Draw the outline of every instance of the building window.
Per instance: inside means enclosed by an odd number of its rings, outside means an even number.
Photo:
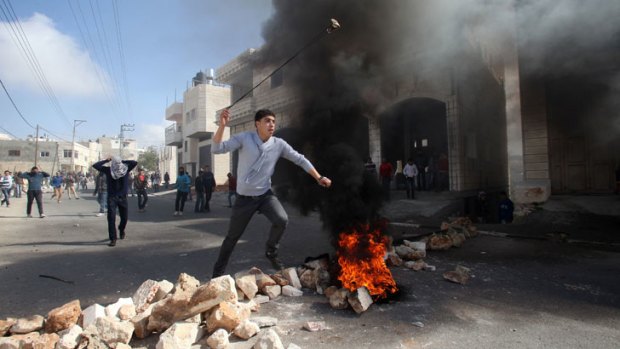
[[[66,158],[70,158],[72,155],[72,151],[70,150],[63,150],[63,157]]]
[[[9,150],[8,153],[9,156],[20,156],[21,152],[20,150]]]
[[[75,151],[74,155],[74,159],[75,157],[77,159],[79,154],[78,151]]]
[[[271,77],[271,87],[272,89],[280,86],[283,84],[283,74],[282,70],[278,71]]]
[[[428,139],[422,139],[421,144],[422,142],[422,147],[427,147],[428,145]]]
[[[50,157],[50,153],[47,151],[41,151],[40,153],[40,157]]]

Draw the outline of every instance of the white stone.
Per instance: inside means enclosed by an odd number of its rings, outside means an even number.
[[[248,299],[253,299],[258,291],[258,287],[256,281],[256,276],[252,274],[236,274],[235,277],[236,286],[243,292]]]
[[[93,304],[82,311],[82,328],[86,328],[95,323],[97,318],[106,316],[105,308],[98,304]]]
[[[122,322],[116,321],[112,318],[108,317],[101,317],[96,320],[94,325],[86,329],[87,331],[92,332],[93,327],[101,339],[111,346],[117,343],[123,343],[128,344],[132,337],[134,330],[134,325],[130,322]]]
[[[349,303],[355,311],[355,312],[359,314],[367,310],[373,302],[371,297],[366,287],[362,287],[351,293],[348,297],[348,301]]]
[[[302,289],[302,286],[297,273],[296,268],[291,267],[291,268],[284,269],[282,273],[284,277],[289,283],[289,285],[298,289]]]
[[[281,294],[282,290],[281,291],[281,286],[277,285],[269,285],[271,286],[266,286],[263,288],[263,292],[271,299],[275,299],[276,298]]]
[[[162,299],[171,292],[174,288],[174,284],[166,280],[163,280],[158,282],[159,286],[158,290],[156,294],[151,303],[154,303]]]
[[[268,329],[261,334],[259,339],[253,347],[255,349],[285,349],[278,334],[272,329]]]
[[[421,251],[426,251],[426,242],[422,241],[412,241],[404,240],[403,243],[408,247],[414,249],[412,250]]]
[[[122,343],[117,343],[116,347],[114,348],[117,349],[132,349],[132,347],[130,345]]]
[[[287,349],[300,349],[302,348],[297,345],[293,343],[290,343],[287,347]]]
[[[257,295],[253,300],[258,304],[268,303],[270,300],[271,299],[267,296],[263,295]]]
[[[132,298],[119,298],[117,302],[106,306],[105,311],[107,316],[117,318],[118,312],[120,308],[124,305],[130,304],[134,305]]]
[[[303,328],[311,332],[315,332],[322,331],[327,329],[327,327],[324,321],[310,321],[305,323],[304,322]]]
[[[32,332],[37,331],[43,328],[44,324],[44,317],[40,315],[34,315],[27,318],[21,318],[17,319],[16,323],[12,325],[11,330],[10,328],[10,333],[15,334],[26,334]]]
[[[74,325],[68,329],[62,331],[58,333],[60,337],[55,349],[73,349],[77,346],[79,342],[80,336],[84,330],[78,325]]]
[[[0,338],[0,349],[21,349],[21,340],[11,337],[4,337]]]
[[[135,307],[136,312],[139,313],[145,310],[148,306],[154,299],[160,287],[158,282],[154,280],[148,280],[144,281],[136,291],[132,297],[133,303]]]
[[[212,335],[208,337],[207,341],[207,345],[212,349],[225,349],[229,347],[229,335],[227,331],[223,329],[217,329]]]
[[[261,328],[265,327],[269,327],[276,326],[278,322],[278,319],[273,317],[267,316],[261,316],[257,317],[253,317],[248,320],[251,321],[257,324]]]
[[[156,349],[189,349],[195,343],[199,341],[203,334],[203,331],[199,323],[177,322],[160,335],[159,340],[156,346]]]
[[[303,296],[303,291],[294,287],[290,285],[289,285],[282,287],[282,294],[285,296],[292,297],[296,297]]]
[[[254,322],[249,320],[245,320],[239,324],[234,330],[233,333],[238,337],[242,339],[246,340],[252,337],[257,334],[260,330],[260,328],[257,323]]]

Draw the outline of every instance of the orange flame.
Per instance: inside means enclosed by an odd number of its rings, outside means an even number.
[[[384,298],[389,294],[397,292],[396,284],[389,269],[387,267],[384,258],[388,242],[388,238],[384,235],[378,229],[370,230],[368,225],[364,225],[359,231],[355,229],[340,233],[339,238],[338,262],[341,269],[340,274],[338,278],[346,289],[353,291],[364,286],[367,288],[370,294],[375,300]]]

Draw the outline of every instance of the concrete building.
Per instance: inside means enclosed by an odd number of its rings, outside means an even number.
[[[555,47],[545,48],[547,57],[561,57],[562,61],[548,59],[542,64],[531,59],[533,50],[522,23],[517,21],[519,6],[509,8],[514,30],[498,32],[486,37],[476,36],[475,21],[465,28],[459,57],[449,61],[460,63],[431,70],[423,68],[421,48],[404,40],[402,53],[393,56],[384,77],[392,87],[392,94],[382,94],[381,110],[366,115],[366,132],[357,148],[362,157],[370,156],[377,165],[383,157],[394,163],[411,158],[421,158],[429,167],[442,153],[447,155],[449,164],[448,189],[466,196],[475,195],[479,190],[496,191],[507,190],[514,201],[521,203],[545,202],[551,194],[576,193],[611,193],[615,186],[615,172],[620,164],[620,138],[617,122],[618,100],[613,98],[614,81],[620,73],[620,49],[616,47],[599,47],[593,50],[572,47],[563,51]],[[254,129],[253,115],[256,109],[269,108],[278,115],[278,132],[287,129],[292,119],[301,109],[293,88],[281,74],[276,75],[231,109],[230,132],[234,134]],[[272,71],[272,67],[257,69],[252,64],[256,50],[248,50],[218,69],[218,80],[231,86],[231,100],[235,100]],[[232,153],[231,170],[236,171],[237,155]]]
[[[37,145],[36,139],[18,140],[0,140],[0,165],[3,170],[9,170],[14,172],[21,171],[28,171],[36,164],[40,169],[49,173],[60,171],[71,171],[74,167],[76,172],[85,172],[89,171],[93,161],[90,156],[91,152],[89,147],[83,145],[76,142],[74,154],[71,142],[57,141],[45,138],[40,138]]]
[[[139,156],[145,150],[138,148],[137,140],[126,138],[123,139],[121,145],[121,139],[118,137],[109,137],[104,136],[97,138],[96,142],[100,144],[100,152],[99,157],[104,158],[108,156],[120,155],[123,159],[128,160],[137,160]]]
[[[229,87],[215,82],[212,74],[208,76],[200,71],[193,79],[192,86],[183,93],[183,102],[176,102],[167,107],[165,116],[166,120],[175,122],[165,130],[165,145],[175,147],[177,163],[170,174],[172,183],[176,177],[177,167],[185,166],[187,172],[194,178],[202,166],[209,165],[213,172],[217,183],[222,184],[227,180],[227,174],[230,170],[230,159],[228,155],[212,157],[211,152],[211,139],[217,128],[216,121],[216,112],[230,104],[231,96]],[[227,131],[225,138],[229,136]]]

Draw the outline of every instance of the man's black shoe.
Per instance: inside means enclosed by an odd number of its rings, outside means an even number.
[[[116,246],[116,240],[111,240],[108,244],[108,246],[112,247]]]
[[[277,252],[266,252],[266,254],[265,254],[267,258],[271,263],[273,268],[277,270],[278,271],[285,269],[285,267],[277,255]]]
[[[125,239],[126,234],[124,233],[126,232],[122,231],[120,233],[120,238],[121,240]]]

